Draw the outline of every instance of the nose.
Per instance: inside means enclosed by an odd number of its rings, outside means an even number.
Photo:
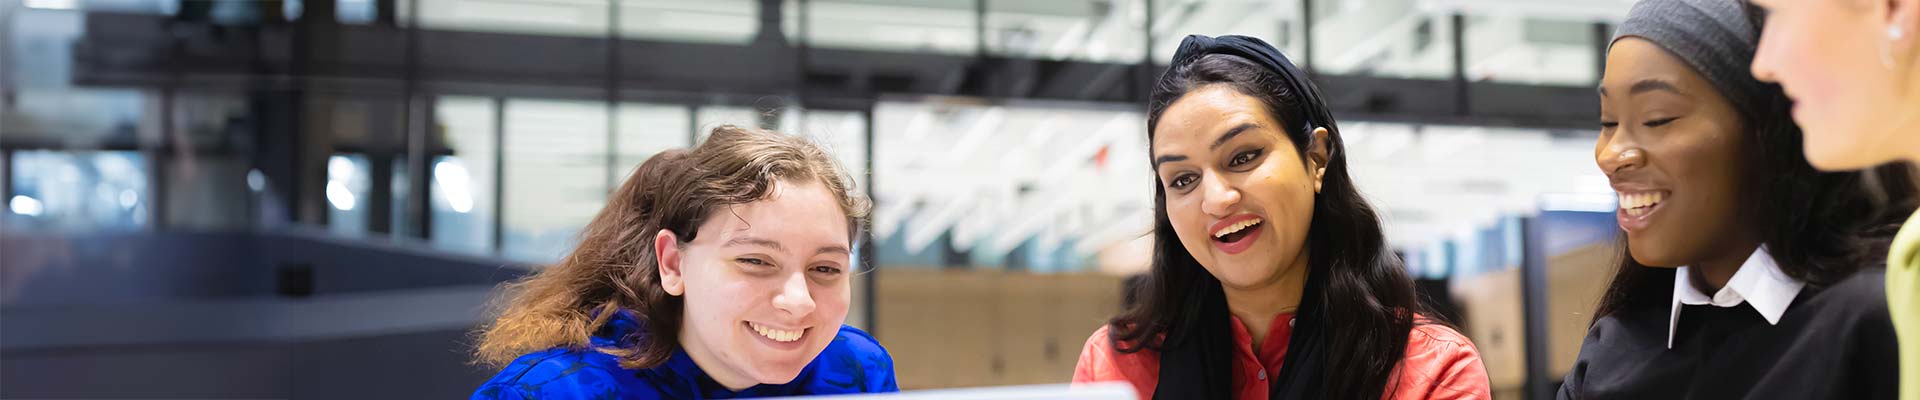
[[[1780,52],[1774,49],[1777,45],[1769,45],[1777,42],[1781,39],[1768,37],[1774,29],[1770,26],[1762,29],[1761,38],[1754,57],[1750,65],[1750,73],[1758,80],[1765,82],[1778,82],[1773,59],[1778,56],[1774,55]]]
[[[1202,177],[1201,188],[1203,195],[1202,211],[1214,217],[1225,217],[1230,215],[1241,199],[1241,194],[1233,185],[1217,175],[1209,174]]]
[[[795,316],[804,316],[810,314],[817,306],[812,298],[804,272],[795,272],[787,279],[783,281],[773,300],[774,306],[778,309],[789,313]]]
[[[1619,172],[1642,166],[1646,163],[1646,155],[1644,150],[1638,147],[1637,143],[1632,140],[1630,135],[1623,132],[1602,136],[1596,147],[1596,163],[1602,171],[1610,176]]]

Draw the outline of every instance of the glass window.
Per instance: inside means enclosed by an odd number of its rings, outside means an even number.
[[[423,28],[453,30],[517,33],[540,35],[603,37],[608,34],[608,0],[418,0],[417,23]],[[402,13],[401,24],[407,24],[407,15]]]
[[[1053,1],[987,0],[986,15],[988,50],[996,54],[1030,58],[1128,63],[1138,63],[1145,54],[1143,31],[1145,4],[1144,0],[1087,0]]]
[[[759,31],[759,0],[710,0],[697,2],[665,0],[619,0],[620,22],[619,27],[622,38],[708,43],[743,44],[751,42]],[[787,0],[789,7],[795,0]],[[790,13],[795,12],[790,8],[784,12]]]
[[[1469,17],[1465,34],[1467,75],[1469,79],[1534,84],[1567,85],[1591,85],[1597,82],[1597,47],[1593,22],[1530,18],[1518,15],[1487,15]]]
[[[0,26],[7,31],[0,34],[0,51],[4,51],[5,73],[0,75],[10,99],[0,102],[0,131],[10,140],[24,139],[53,141],[78,147],[90,147],[112,142],[131,144],[144,127],[142,119],[153,104],[146,92],[138,89],[80,88],[73,86],[73,46],[85,29],[84,12],[73,10],[83,5],[79,1],[37,0],[25,2],[26,8],[14,8],[0,14],[5,20]],[[145,129],[155,133],[159,129]]]
[[[492,99],[473,97],[443,97],[437,100],[435,107],[437,129],[443,150],[434,157],[430,173],[430,204],[431,241],[435,247],[473,254],[486,254],[493,250],[493,232],[495,213],[495,140],[497,110]]]
[[[722,125],[732,125],[785,131],[781,127],[796,127],[801,111],[797,107],[766,111],[762,111],[749,107],[727,106],[700,106],[695,108],[695,127],[694,136],[696,145],[707,137],[713,129]],[[772,124],[768,124],[764,117],[777,114]]]
[[[1446,79],[1453,76],[1452,64],[1451,15],[1428,10],[1408,1],[1347,1],[1312,0],[1316,18],[1312,21],[1315,70],[1324,73],[1379,76],[1401,78]]]
[[[627,103],[619,107],[617,145],[619,149],[615,180],[625,179],[636,168],[653,155],[665,150],[690,146],[692,130],[688,107],[680,106]]]
[[[852,175],[857,186],[856,190],[864,192],[868,181],[866,166],[866,139],[867,121],[863,113],[851,111],[816,111],[810,110],[804,112],[804,125],[788,133],[806,136],[834,155],[848,174]]]
[[[7,202],[7,211],[12,214],[6,220],[11,227],[24,229],[72,231],[135,229],[146,225],[150,214],[148,171],[144,168],[145,156],[129,151],[64,152],[60,151],[19,151],[12,154],[8,171],[11,175],[11,196]]]
[[[605,102],[529,100],[510,100],[506,103],[504,179],[504,220],[503,255],[512,259],[531,262],[552,262],[564,255],[574,241],[574,236],[604,205],[608,188],[608,111]]]
[[[376,0],[336,0],[336,21],[343,24],[368,24],[377,19],[378,15]]]
[[[832,1],[815,0],[808,3],[811,8],[808,12],[808,43],[810,47],[971,55],[977,51],[977,17],[974,3],[970,1],[910,2],[875,2],[846,0]]]
[[[330,231],[345,236],[363,236],[368,229],[368,206],[370,191],[370,164],[364,155],[354,154],[336,154],[329,157],[327,165],[327,182],[324,187],[324,195],[328,204],[328,225]]]
[[[1157,2],[1153,22],[1154,62],[1163,65],[1169,63],[1179,44],[1187,35],[1194,34],[1213,36],[1232,34],[1256,37],[1277,47],[1300,67],[1307,67],[1304,57],[1304,23],[1298,18],[1301,8],[1298,0],[1267,1],[1263,0],[1192,0],[1194,1]]]
[[[250,165],[248,158],[230,154],[200,153],[191,155],[163,157],[165,172],[164,206],[166,227],[170,229],[209,230],[232,229],[246,227],[256,205],[248,193],[247,172]],[[265,186],[263,174],[261,186]]]
[[[883,102],[875,107],[875,244],[881,266],[979,267],[1024,269],[1036,271],[1072,271],[1097,268],[1095,254],[1141,236],[1150,226],[1150,199],[1142,189],[1150,186],[1152,174],[1138,161],[1148,157],[1140,113],[1091,104],[1046,102],[993,105],[935,100],[920,102]]]

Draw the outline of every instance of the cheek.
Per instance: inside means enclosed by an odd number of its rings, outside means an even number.
[[[1312,178],[1297,160],[1276,160],[1261,169],[1255,177],[1259,193],[1265,195],[1260,198],[1263,208],[1275,218],[1281,219],[1285,226],[1303,228],[1310,222],[1315,193]]]
[[[851,282],[844,279],[840,282],[823,285],[816,284],[811,290],[812,297],[816,305],[816,314],[832,319],[843,320],[849,310],[851,295]]]
[[[761,294],[771,291],[757,286],[752,278],[732,276],[724,274],[708,274],[696,279],[689,279],[684,303],[691,320],[706,321],[714,323],[731,325],[733,321],[744,318],[747,311],[752,310],[756,302],[769,302]]]
[[[1207,227],[1209,218],[1204,216],[1195,194],[1181,195],[1169,194],[1166,206],[1169,220],[1180,240],[1195,257],[1201,257],[1204,252],[1196,250],[1196,246],[1204,245],[1207,234],[1203,232]]]

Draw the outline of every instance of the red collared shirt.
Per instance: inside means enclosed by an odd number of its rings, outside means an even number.
[[[1471,342],[1453,329],[1440,325],[1416,325],[1410,332],[1405,355],[1395,372],[1397,381],[1389,383],[1385,397],[1396,399],[1490,399],[1490,381],[1476,349]],[[1122,381],[1131,383],[1143,399],[1152,398],[1158,380],[1159,354],[1148,349],[1133,353],[1120,353],[1111,348],[1107,327],[1101,327],[1088,339],[1079,359],[1073,379],[1075,383]],[[1257,355],[1252,348],[1250,334],[1238,317],[1234,318],[1234,335],[1237,342],[1233,383],[1237,399],[1268,399],[1268,380],[1278,373],[1285,357],[1292,330],[1293,314],[1280,314],[1270,324],[1270,331]]]

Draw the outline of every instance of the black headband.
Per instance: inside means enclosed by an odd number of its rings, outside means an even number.
[[[1230,35],[1211,37],[1200,35],[1187,35],[1172,58],[1172,66],[1160,79],[1165,80],[1180,66],[1191,63],[1206,55],[1213,54],[1226,54],[1244,58],[1274,73],[1295,96],[1301,97],[1301,103],[1308,108],[1302,114],[1306,120],[1300,134],[1310,135],[1314,127],[1329,127],[1330,113],[1316,101],[1308,100],[1319,97],[1319,92],[1307,79],[1307,74],[1296,66],[1276,48],[1260,39],[1246,36]]]

